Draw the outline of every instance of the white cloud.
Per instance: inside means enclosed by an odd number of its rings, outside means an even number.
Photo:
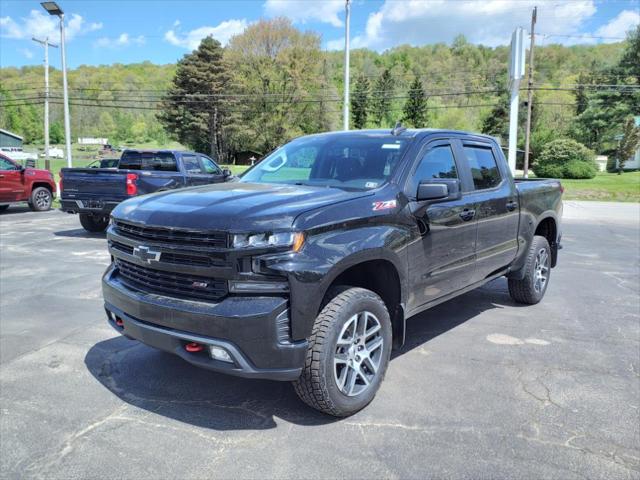
[[[343,22],[339,15],[345,11],[345,0],[321,0],[317,1],[289,0],[267,0],[264,5],[264,9],[267,16],[283,16],[288,18],[297,23],[305,23],[309,21],[316,21],[330,24],[335,27],[339,27],[343,26]]]
[[[513,30],[519,25],[529,29],[531,12],[534,6],[538,5],[538,30],[548,34],[559,34],[570,35],[579,32],[586,20],[593,16],[596,11],[595,0],[580,0],[552,4],[535,0],[487,0],[480,2],[469,0],[450,1],[442,0],[433,0],[428,2],[421,0],[409,0],[402,2],[386,0],[380,9],[370,14],[363,33],[352,37],[352,48],[366,47],[381,50],[402,44],[421,45],[442,42],[450,43],[457,35],[462,34],[471,42],[491,46],[508,44]],[[345,39],[336,39],[326,43],[327,49],[341,49]],[[571,43],[570,39],[565,37],[558,40],[564,43]]]
[[[196,49],[205,37],[210,36],[219,41],[222,45],[226,45],[231,37],[243,32],[248,24],[247,19],[231,19],[220,23],[216,26],[205,26],[183,33],[177,28],[167,31],[164,36],[165,40],[171,44],[177,46],[192,50]]]
[[[22,54],[22,55],[28,59],[32,59],[34,55],[32,51],[26,48],[21,48],[17,50]]]
[[[625,38],[628,31],[640,24],[640,14],[638,11],[624,10],[608,23],[600,27],[595,33],[596,36],[607,37],[602,41],[607,42],[618,42],[617,38]]]
[[[131,37],[128,33],[123,33],[114,38],[104,37],[99,38],[94,44],[94,46],[102,48],[114,48],[127,46],[134,45],[143,45],[146,41],[145,37],[141,35],[135,37]]]
[[[57,18],[41,12],[37,10],[31,10],[28,16],[24,17],[17,21],[8,16],[0,18],[0,37],[15,39],[28,39],[34,36],[41,38],[48,38],[54,42],[59,42],[59,22]],[[94,31],[99,30],[103,27],[102,23],[97,22],[87,23],[81,15],[71,13],[66,22],[65,34],[66,40],[70,40],[79,35]]]

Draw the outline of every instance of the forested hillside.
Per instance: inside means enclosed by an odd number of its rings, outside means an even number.
[[[82,136],[108,137],[113,143],[178,140],[192,147],[209,150],[229,159],[234,152],[250,149],[263,153],[295,135],[341,128],[343,52],[325,52],[320,49],[320,38],[312,32],[301,32],[283,18],[255,23],[223,48],[213,39],[204,40],[199,49],[175,65],[141,64],[79,67],[69,73],[73,139]],[[412,126],[463,129],[504,136],[508,119],[508,95],[506,91],[507,47],[492,48],[470,44],[461,35],[451,45],[439,44],[420,47],[401,46],[382,53],[362,49],[352,51],[352,124],[364,127],[390,127],[399,119]],[[638,50],[637,31],[634,41],[599,45],[565,46],[542,44],[536,50],[533,138],[533,156],[542,144],[560,136],[572,136],[600,152],[612,147],[612,132],[619,127],[609,116],[605,127],[586,122],[585,118],[622,104],[618,117],[640,113],[638,66],[633,65]],[[39,67],[0,69],[0,127],[22,134],[28,144],[42,142],[43,69]],[[52,71],[52,142],[62,139],[61,73]],[[609,94],[609,98],[594,97]]]

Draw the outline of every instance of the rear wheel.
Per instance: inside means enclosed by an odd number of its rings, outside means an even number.
[[[105,216],[94,216],[90,214],[82,214],[82,212],[79,216],[82,227],[89,232],[94,233],[104,232],[107,227],[109,223],[109,218]]]
[[[52,194],[50,190],[44,187],[38,187],[32,190],[31,196],[29,200],[29,205],[32,211],[46,211],[50,210],[52,203],[53,198]]]
[[[9,207],[11,205],[7,204],[4,204],[6,205],[0,205],[0,212],[6,211]]]
[[[353,414],[365,407],[372,401],[384,378],[390,357],[392,341],[391,324],[389,314],[385,305],[377,294],[362,288],[347,288],[332,298],[319,314],[314,324],[305,363],[301,377],[294,384],[295,391],[303,401],[312,407],[326,414],[343,417]]]
[[[524,267],[524,277],[521,279],[508,279],[509,292],[513,300],[519,303],[528,304],[535,304],[540,302],[544,296],[549,282],[551,269],[551,250],[548,242],[546,238],[541,236],[534,236],[526,260]]]

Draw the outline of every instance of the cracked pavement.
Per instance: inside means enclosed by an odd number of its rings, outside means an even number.
[[[501,279],[408,320],[407,346],[395,353],[383,385],[372,405],[350,418],[339,420],[312,411],[299,401],[289,384],[229,377],[198,369],[175,357],[118,336],[106,323],[100,295],[100,277],[109,262],[104,236],[86,234],[74,216],[55,211],[39,214],[14,206],[0,216],[0,478],[85,478],[89,477],[150,478],[363,478],[487,477],[640,479],[640,205],[566,202],[563,243],[559,266],[553,270],[546,298],[537,306],[519,306],[510,301],[505,280]]]

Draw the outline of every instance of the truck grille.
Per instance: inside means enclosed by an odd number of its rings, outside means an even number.
[[[203,232],[157,227],[143,227],[120,221],[114,221],[114,228],[119,235],[141,241],[149,241],[175,243],[182,245],[186,245],[203,247],[224,248],[228,248],[228,237],[226,233],[222,232]]]
[[[171,252],[163,251],[160,258],[161,262],[183,265],[206,267],[214,267],[225,266],[225,262],[223,258],[201,255],[192,254],[184,252],[184,253]],[[134,247],[110,239],[109,244],[111,248],[130,255],[133,255]]]
[[[139,266],[116,258],[115,263],[122,282],[128,286],[142,290],[182,299],[191,299],[215,301],[225,296],[228,292],[226,280],[215,279],[179,273],[173,273]]]

